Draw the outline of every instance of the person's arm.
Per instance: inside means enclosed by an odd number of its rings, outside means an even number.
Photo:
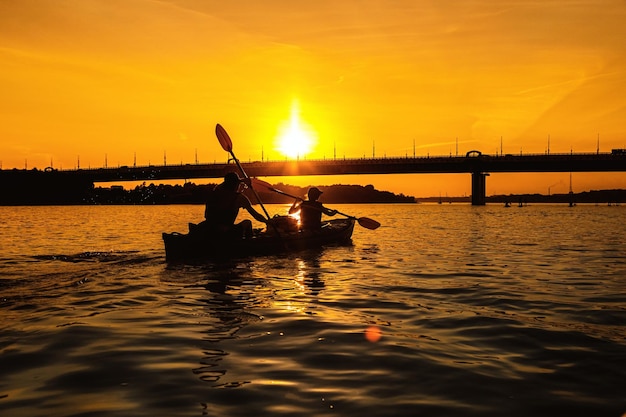
[[[253,218],[260,222],[265,223],[267,223],[268,219],[253,208],[250,201],[249,200],[245,195],[241,194],[239,196],[240,206],[245,209],[251,214]]]
[[[337,211],[332,209],[327,208],[322,206],[322,212],[325,214],[329,216],[335,216],[337,213]]]
[[[300,212],[300,208],[302,201],[300,200],[296,200],[293,204],[289,210],[289,214],[293,214],[298,212],[299,210]]]

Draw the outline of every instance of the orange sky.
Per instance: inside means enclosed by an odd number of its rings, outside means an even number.
[[[233,137],[235,151],[240,160],[283,159],[278,138],[289,127],[307,136],[312,149],[301,158],[388,156],[456,154],[474,149],[493,154],[502,150],[506,153],[545,153],[550,136],[550,152],[595,152],[599,138],[601,151],[626,147],[626,4],[623,0],[462,1],[418,0],[307,1],[281,0],[0,0],[0,160],[3,168],[90,167],[142,164],[182,163],[225,161],[226,156],[214,136],[214,124],[221,123]],[[301,179],[298,185],[334,183],[372,183],[378,188],[419,196],[470,194],[470,175],[408,175],[394,176]],[[494,174],[488,180],[487,194],[517,192],[568,192],[569,173],[520,175]],[[574,174],[574,190],[626,187],[625,174]]]

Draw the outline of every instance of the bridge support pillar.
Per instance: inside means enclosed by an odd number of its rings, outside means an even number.
[[[486,178],[490,174],[481,172],[472,172],[472,183],[471,204],[476,206],[479,205],[486,205]]]

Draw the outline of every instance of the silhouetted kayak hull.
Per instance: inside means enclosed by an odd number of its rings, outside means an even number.
[[[322,230],[314,232],[281,232],[278,237],[275,233],[262,233],[250,239],[228,239],[223,237],[217,238],[197,233],[182,234],[178,233],[162,233],[165,246],[166,260],[173,261],[204,259],[222,259],[266,255],[298,251],[332,245],[338,245],[350,243],[354,227],[354,219],[335,219],[323,223]]]

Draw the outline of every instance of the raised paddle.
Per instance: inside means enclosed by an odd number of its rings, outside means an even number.
[[[216,135],[220,144],[225,151],[229,152],[243,176],[245,179],[250,179],[241,165],[239,161],[236,157],[233,152],[233,144],[231,139],[225,129],[218,123],[216,126]],[[253,186],[251,182],[247,185],[249,185],[269,221],[270,218],[269,214],[265,208],[262,202]]]
[[[361,217],[357,218],[353,216],[334,210],[339,214],[351,219],[355,219],[361,226],[368,229],[373,230],[377,229],[381,225],[378,221],[365,217]],[[269,183],[259,179],[255,178],[251,178],[251,182],[260,187],[263,187],[271,191],[290,197],[295,199],[305,201],[301,197],[295,196],[287,193],[281,190],[275,188]]]

